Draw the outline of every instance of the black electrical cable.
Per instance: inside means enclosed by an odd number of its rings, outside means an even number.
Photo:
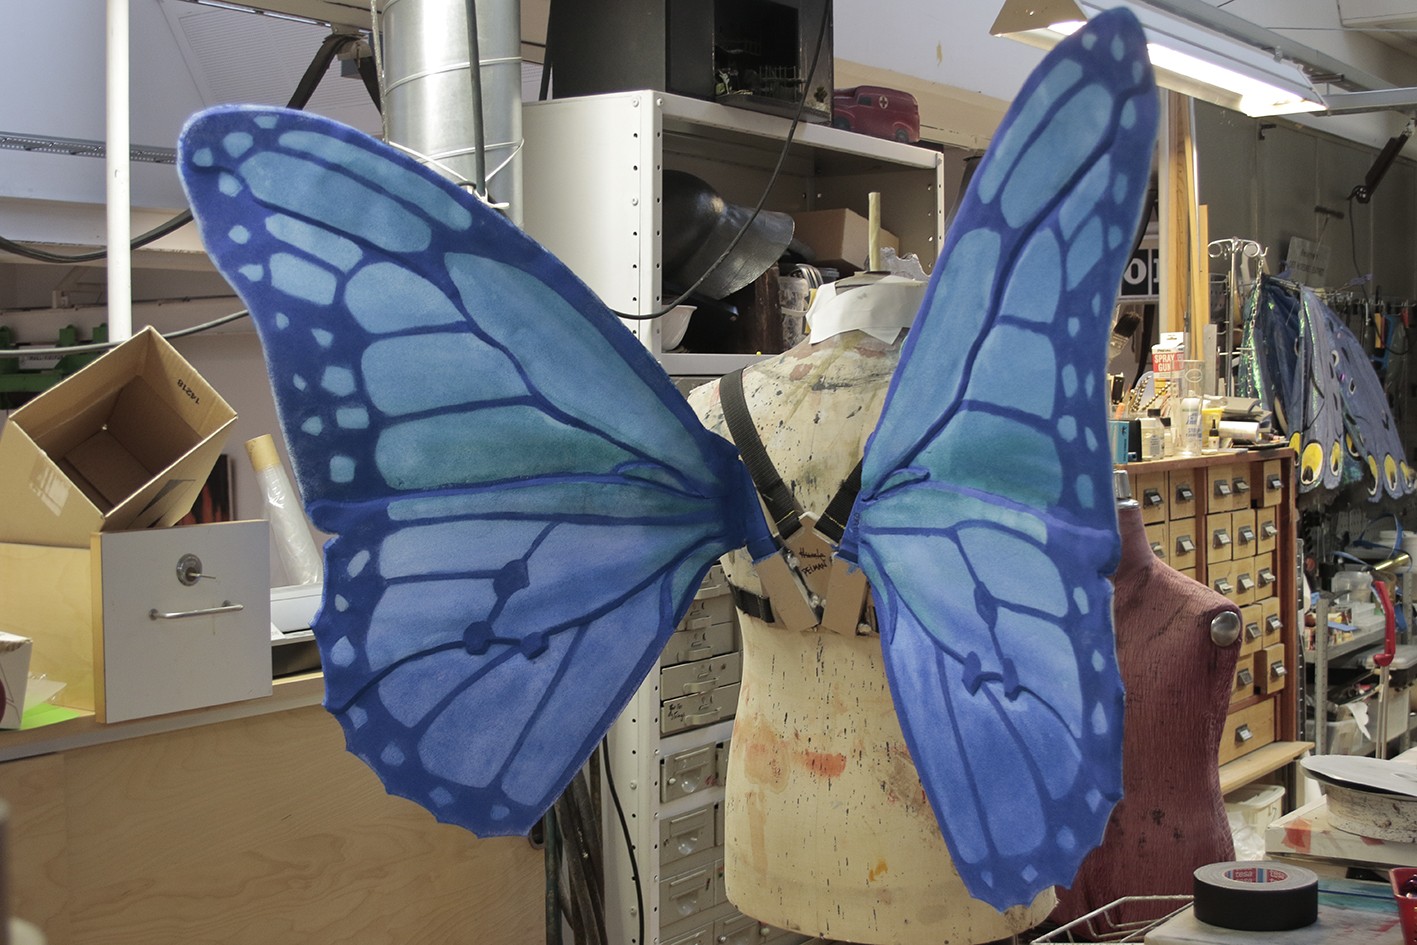
[[[815,75],[826,38],[827,28],[831,18],[829,5],[824,8],[811,63],[803,79],[803,88],[782,147],[767,183],[751,214],[724,250],[696,281],[671,302],[656,311],[643,315],[634,315],[618,312],[613,313],[619,318],[636,321],[647,321],[662,317],[672,311],[692,295],[714,270],[725,261],[743,238],[764,207],[770,193],[778,178],[797,131],[809,92],[811,79]]]
[[[28,346],[8,349],[0,348],[0,358],[8,358],[60,356],[106,351],[122,343],[117,341],[67,346],[40,347]],[[244,309],[207,322],[161,335],[166,339],[171,340],[203,332],[242,318],[249,316],[249,311]]]
[[[625,845],[631,868],[631,876],[636,896],[636,913],[638,920],[638,937],[631,945],[645,945],[645,926],[643,890],[633,843],[625,814],[614,781],[607,734],[601,740],[601,751],[608,790],[620,824]]]
[[[344,46],[362,41],[356,33],[331,33],[323,41],[299,82],[286,107],[299,110],[306,106],[334,58]],[[107,248],[76,254],[61,254],[22,245],[0,236],[0,249],[31,260],[55,264],[71,264],[95,261],[106,258],[108,254]],[[130,242],[130,248],[136,250],[164,237],[192,221],[191,209],[182,212],[166,222],[133,238]],[[377,108],[381,108],[376,75],[372,71],[366,76],[361,63],[361,75]]]
[[[465,14],[467,41],[469,79],[472,93],[471,112],[473,127],[474,183],[477,195],[485,198],[487,194],[484,117],[483,113],[480,50],[478,34],[477,9],[476,0],[465,0]]]
[[[1350,245],[1351,257],[1355,273],[1361,285],[1365,301],[1368,296],[1367,280],[1359,263],[1357,250],[1356,225],[1354,218],[1354,206],[1355,196],[1351,194],[1348,198],[1349,209],[1348,218],[1350,229]]]

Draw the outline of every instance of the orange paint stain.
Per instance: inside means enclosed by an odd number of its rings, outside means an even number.
[[[1310,826],[1308,821],[1300,819],[1285,828],[1284,845],[1292,850],[1301,853],[1310,853]]]
[[[846,765],[846,758],[844,754],[805,751],[800,753],[801,760],[807,769],[816,776],[828,779],[836,778],[844,772]]]
[[[873,883],[886,873],[888,872],[888,864],[882,859],[878,859],[875,864],[868,868],[868,882]]]

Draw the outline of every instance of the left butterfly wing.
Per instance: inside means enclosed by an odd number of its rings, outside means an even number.
[[[1302,291],[1304,304],[1314,315],[1314,321],[1323,325],[1331,344],[1332,381],[1336,386],[1343,405],[1345,447],[1350,457],[1360,465],[1366,477],[1370,499],[1376,501],[1385,493],[1392,498],[1401,498],[1414,491],[1414,473],[1407,463],[1391,410],[1378,377],[1366,352],[1356,336],[1312,290],[1306,287]]]
[[[562,264],[491,209],[413,161],[352,129],[303,112],[227,106],[194,117],[182,134],[179,166],[208,251],[248,304],[260,334],[276,401],[307,510],[318,527],[338,535],[327,546],[324,597],[314,628],[324,664],[327,707],[344,726],[348,746],[377,772],[388,789],[482,835],[525,833],[567,784],[653,664],[714,559],[746,542],[758,558],[773,548],[749,479],[731,444],[705,430],[652,357]]]
[[[888,675],[908,745],[957,867],[972,895],[1001,909],[1030,901],[1047,886],[1070,883],[1085,855],[1098,843],[1120,790],[1122,692],[1111,631],[1109,575],[1120,556],[1106,427],[1105,356],[1109,320],[1147,185],[1157,121],[1157,99],[1141,30],[1129,11],[1104,13],[1054,49],[1026,84],[999,129],[961,204],[866,453],[862,486],[840,553],[863,566],[875,594]]]

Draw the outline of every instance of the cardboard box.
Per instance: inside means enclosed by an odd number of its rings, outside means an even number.
[[[795,224],[795,237],[810,247],[816,255],[818,263],[830,264],[843,262],[856,269],[865,269],[868,265],[868,219],[848,209],[833,209],[792,213]],[[898,237],[883,228],[880,231],[880,246],[895,249],[899,247]]]
[[[14,730],[20,728],[26,694],[32,646],[31,640],[23,636],[0,632],[0,729]]]
[[[0,510],[0,541],[87,549],[91,533],[173,525],[189,511],[217,458],[236,413],[176,350],[154,330],[149,327],[14,412],[0,431],[0,487],[6,498]]]

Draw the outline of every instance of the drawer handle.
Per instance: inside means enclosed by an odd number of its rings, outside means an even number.
[[[1275,677],[1284,677],[1287,673],[1287,669],[1283,661],[1276,661],[1271,664],[1271,675]]]
[[[721,709],[714,707],[706,711],[684,716],[682,720],[686,725],[695,726],[710,723],[718,720],[721,714]]]
[[[1237,679],[1242,686],[1249,686],[1253,684],[1253,674],[1249,668],[1246,668],[1239,671],[1237,675]]]
[[[711,677],[705,681],[685,683],[682,687],[682,691],[686,694],[690,694],[701,693],[713,690],[718,687],[718,681],[717,677]]]
[[[1282,628],[1282,622],[1279,616],[1271,614],[1265,618],[1266,622],[1267,632],[1272,633],[1278,633]]]
[[[1149,507],[1161,506],[1164,500],[1159,490],[1151,488],[1143,489],[1143,501]]]
[[[1231,488],[1227,480],[1217,480],[1214,485],[1214,492],[1217,497],[1228,498],[1231,494]]]
[[[1233,480],[1233,486],[1235,493],[1242,495],[1249,492],[1250,488],[1246,479],[1238,477]]]
[[[698,639],[691,642],[688,647],[689,650],[712,650],[712,644],[703,639]]]
[[[1272,571],[1267,568],[1262,568],[1258,574],[1258,578],[1260,586],[1266,586],[1275,582],[1275,577]]]
[[[1254,735],[1247,723],[1240,725],[1236,730],[1236,740],[1238,744],[1243,744],[1253,739]]]
[[[1266,478],[1266,486],[1269,491],[1280,491],[1282,488],[1282,478],[1277,474],[1272,474]]]
[[[149,614],[150,620],[171,620],[238,612],[244,610],[244,605],[228,601],[224,601],[222,605],[188,611],[170,612],[162,612],[155,608],[150,610]]]
[[[1216,530],[1213,534],[1213,545],[1218,548],[1223,548],[1231,544],[1231,539],[1227,530],[1222,528]]]
[[[1241,593],[1248,593],[1254,590],[1255,586],[1254,579],[1248,574],[1240,574],[1236,580],[1237,584]]]
[[[1177,539],[1178,554],[1187,555],[1195,551],[1195,545],[1192,539],[1188,536],[1182,536]]]
[[[1245,630],[1246,639],[1252,641],[1258,639],[1261,635],[1260,625],[1256,622],[1246,623]]]
[[[1233,588],[1228,579],[1223,577],[1217,579],[1213,582],[1213,586],[1216,591],[1223,595],[1228,596],[1233,592]]]
[[[1151,542],[1151,548],[1155,556],[1159,558],[1165,558],[1165,549],[1163,543],[1159,542]]]
[[[1260,536],[1266,539],[1271,539],[1277,537],[1277,526],[1272,522],[1267,521],[1260,526]]]
[[[1186,485],[1179,485],[1176,489],[1176,498],[1178,502],[1189,502],[1193,500],[1194,496],[1192,489]]]
[[[1255,541],[1255,532],[1249,525],[1243,525],[1238,530],[1238,536],[1241,544],[1248,544]]]

